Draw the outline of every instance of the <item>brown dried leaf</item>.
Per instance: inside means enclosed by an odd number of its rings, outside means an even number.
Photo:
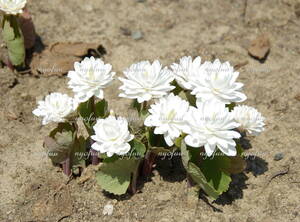
[[[264,34],[259,36],[254,40],[252,41],[250,46],[248,49],[248,53],[255,58],[256,58],[260,60],[264,59],[267,55],[270,49],[270,42],[268,37]]]
[[[31,70],[34,75],[40,75],[38,74],[49,75],[63,75],[67,73],[68,71],[73,69],[74,63],[75,62],[82,60],[78,57],[71,56],[57,55],[53,54],[46,49],[45,51],[44,51],[40,54],[34,54],[30,65]]]
[[[91,43],[80,43],[82,42],[72,43],[68,42],[64,43],[58,43],[60,42],[52,44],[49,48],[50,48],[50,52],[57,54],[63,55],[67,55],[72,56],[81,57],[89,53],[89,50],[97,50],[99,46],[99,44]]]
[[[300,101],[300,94],[297,94],[294,98],[299,101]]]
[[[55,43],[51,45],[44,50],[40,53],[34,53],[30,66],[32,73],[35,75],[43,74],[44,75],[65,75],[68,71],[73,70],[74,62],[78,62],[81,61],[81,58],[93,52],[97,55],[101,55],[103,48],[101,45],[93,43],[86,43],[77,42],[73,43]]]

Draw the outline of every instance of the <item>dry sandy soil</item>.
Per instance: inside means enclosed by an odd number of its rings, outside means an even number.
[[[227,222],[282,221],[300,221],[300,153],[300,120],[300,1],[294,0],[146,0],[100,0],[96,1],[72,0],[31,0],[28,5],[33,17],[37,32],[46,46],[55,42],[77,41],[98,43],[103,45],[107,52],[102,59],[112,64],[118,75],[122,75],[122,70],[135,62],[145,59],[153,60],[158,59],[165,65],[169,65],[184,55],[201,56],[204,60],[219,58],[223,61],[229,61],[234,65],[248,63],[239,69],[240,73],[239,81],[243,82],[248,99],[245,103],[256,107],[266,118],[267,127],[264,133],[256,138],[250,138],[252,158],[248,160],[247,170],[243,173],[235,176],[228,192],[223,195],[215,202],[208,200],[203,195],[194,203],[187,202],[187,189],[184,172],[176,161],[159,161],[152,177],[147,180],[140,181],[140,192],[133,196],[113,197],[102,192],[93,177],[94,171],[93,167],[88,167],[81,177],[74,179],[67,183],[67,179],[58,168],[53,167],[47,157],[43,156],[42,139],[54,125],[41,127],[40,122],[31,113],[36,106],[36,101],[51,92],[57,91],[71,93],[66,84],[67,80],[66,76],[43,76],[35,77],[29,74],[16,74],[5,68],[0,69],[0,179],[0,220],[4,222],[31,221],[156,221],[222,221]],[[251,40],[261,33],[267,33],[271,43],[271,51],[263,64],[248,55],[247,48]],[[105,92],[111,106],[117,113],[125,110],[129,101],[117,97],[118,80]],[[137,40],[124,34],[124,29],[143,32],[143,38]],[[115,206],[112,216],[102,216],[103,206],[109,202]],[[285,155],[281,161],[274,161],[274,155],[281,152]]]

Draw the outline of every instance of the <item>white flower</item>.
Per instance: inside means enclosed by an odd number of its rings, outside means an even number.
[[[186,133],[190,134],[185,137],[185,141],[187,145],[194,147],[199,147],[204,146],[207,155],[210,156],[212,155],[217,147],[224,153],[229,156],[236,156],[236,144],[233,138],[239,138],[240,134],[232,129],[238,128],[240,124],[234,121],[233,116],[225,106],[225,104],[217,101],[206,101],[206,102],[198,104],[198,108],[191,107],[188,115],[185,116],[189,124],[190,128]]]
[[[255,136],[259,135],[263,130],[264,132],[264,119],[265,119],[255,108],[244,105],[242,105],[234,107],[233,111],[232,111],[234,119],[239,123],[241,124],[240,128],[241,128],[248,131],[250,135],[254,135]]]
[[[45,125],[51,122],[65,122],[67,116],[77,109],[78,103],[77,101],[65,94],[57,93],[50,93],[52,94],[46,96],[44,101],[40,101],[39,100],[37,109],[33,110],[33,114],[39,117],[43,117],[42,124]]]
[[[4,11],[7,14],[11,14],[15,15],[23,12],[23,8],[25,7],[27,1],[25,0],[0,0],[0,10]]]
[[[171,67],[175,76],[176,81],[179,85],[181,87],[188,90],[193,90],[194,86],[191,82],[194,77],[195,79],[195,76],[200,75],[204,72],[203,67],[201,64],[201,59],[199,56],[197,57],[193,60],[191,56],[185,56],[180,59],[180,60],[179,64],[175,63],[172,64]]]
[[[105,119],[98,119],[96,124],[94,126],[95,135],[90,137],[96,142],[91,145],[93,149],[102,153],[106,153],[109,158],[115,154],[120,155],[124,155],[129,151],[131,147],[129,143],[135,136],[129,133],[128,127],[128,123],[126,119],[122,117],[109,116]]]
[[[167,95],[169,91],[173,90],[176,87],[169,85],[174,79],[171,71],[166,67],[162,69],[162,66],[158,60],[155,60],[152,64],[148,61],[142,61],[138,63],[132,65],[127,69],[123,72],[128,79],[122,78],[118,79],[124,83],[119,89],[125,91],[118,96],[133,99],[137,99],[139,103],[146,101],[148,101],[153,98],[159,98]]]
[[[102,89],[108,86],[108,85],[113,79],[115,72],[111,72],[112,68],[111,64],[106,64],[100,59],[96,59],[93,57],[86,58],[81,62],[75,62],[74,65],[75,71],[69,71],[68,76],[71,79],[68,83],[69,87],[73,90],[75,94],[75,98],[80,102],[84,102],[93,96],[103,99],[104,94]]]
[[[194,88],[191,94],[196,95],[198,103],[209,100],[216,100],[226,104],[233,102],[242,102],[247,99],[246,95],[241,92],[243,85],[242,83],[236,82],[236,80],[239,76],[239,72],[235,72],[233,67],[228,62],[222,63],[218,59],[213,62],[214,63],[208,62],[203,63],[203,68],[206,71],[200,75],[198,75],[192,80],[191,84],[193,84]]]
[[[173,140],[179,137],[183,130],[187,130],[187,124],[184,120],[184,117],[187,113],[189,109],[189,103],[177,96],[172,93],[167,96],[162,98],[157,102],[151,106],[151,110],[150,108],[149,111],[151,115],[146,118],[144,122],[146,126],[150,127],[155,126],[154,134],[163,134],[166,142],[168,146],[172,146],[174,144]]]

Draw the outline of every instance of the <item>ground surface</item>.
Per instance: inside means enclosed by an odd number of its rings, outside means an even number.
[[[58,169],[52,166],[49,160],[42,156],[43,150],[42,144],[43,138],[53,126],[41,127],[39,120],[35,119],[31,113],[39,99],[51,92],[56,91],[72,93],[66,87],[67,78],[54,76],[37,78],[30,75],[15,74],[5,68],[0,70],[0,177],[0,221],[6,221],[137,221],[248,221],[300,221],[300,156],[299,152],[300,144],[300,87],[300,32],[299,1],[295,0],[242,0],[147,0],[143,1],[129,0],[101,0],[95,1],[73,0],[31,0],[28,6],[32,13],[37,32],[46,45],[56,42],[75,41],[102,43],[107,52],[103,59],[112,64],[118,75],[122,75],[122,70],[134,62],[144,59],[159,59],[165,66],[185,55],[200,56],[204,59],[219,58],[224,61],[230,61],[233,65],[249,63],[239,69],[240,73],[239,80],[245,84],[245,91],[248,97],[246,104],[255,106],[267,119],[266,131],[259,137],[251,139],[252,148],[249,152],[258,157],[250,160],[247,172],[235,176],[230,190],[211,206],[202,198],[195,204],[187,204],[186,183],[183,172],[176,173],[177,165],[172,170],[170,160],[158,165],[151,179],[142,184],[141,192],[132,197],[128,196],[116,199],[103,194],[92,177],[86,181],[79,178],[71,181],[66,185],[66,179]],[[264,64],[252,58],[247,53],[248,43],[260,33],[267,33],[271,42],[271,50]],[[116,79],[112,89],[107,90],[106,94],[111,106],[117,113],[126,110],[128,102],[118,98],[116,88],[119,84]],[[112,216],[102,216],[103,206],[109,202],[113,203],[115,209]],[[124,34],[124,29],[143,32],[143,38],[138,40]],[[284,153],[284,159],[274,162],[274,155],[280,152]],[[82,177],[93,175],[93,170],[90,166]],[[285,175],[279,175],[270,181],[270,177],[280,173]]]

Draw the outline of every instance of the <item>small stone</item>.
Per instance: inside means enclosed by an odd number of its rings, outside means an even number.
[[[160,201],[169,201],[172,197],[171,193],[169,192],[162,192],[164,193],[159,193],[157,199]]]
[[[135,40],[139,40],[143,38],[143,33],[140,31],[134,31],[131,33],[131,37]]]
[[[278,153],[274,155],[274,160],[277,161],[278,161],[284,158],[284,154],[282,153]]]
[[[132,34],[131,30],[125,27],[120,27],[120,30],[122,34],[126,36],[130,36]]]
[[[89,12],[93,11],[93,7],[90,5],[85,5],[84,10],[85,8],[85,11]]]
[[[114,208],[112,204],[111,205],[109,201],[104,207],[103,210],[103,215],[108,215],[109,216],[113,214],[113,210]]]
[[[270,41],[267,35],[266,34],[262,34],[252,41],[250,46],[248,49],[248,53],[253,57],[259,60],[262,60],[266,58],[270,50]]]

